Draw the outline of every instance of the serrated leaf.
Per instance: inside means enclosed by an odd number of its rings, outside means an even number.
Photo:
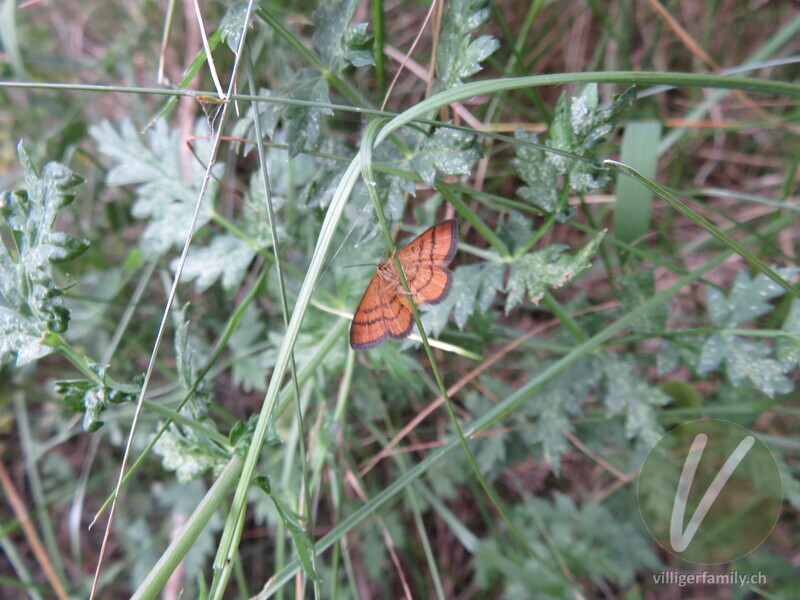
[[[331,108],[280,103],[268,103],[261,112],[265,127],[264,130],[267,136],[274,137],[278,124],[282,123],[290,158],[293,158],[305,149],[316,150],[320,136],[322,115],[332,114]],[[310,69],[302,69],[296,73],[294,82],[271,94],[270,97],[322,104],[330,104],[327,82],[317,72]]]
[[[423,388],[419,373],[421,369],[419,362],[415,361],[412,354],[405,352],[400,352],[388,345],[383,345],[378,348],[370,355],[370,359],[375,368],[385,369],[387,380],[396,384],[396,390],[402,390],[402,396],[410,395],[414,396],[422,392]]]
[[[102,413],[112,404],[127,402],[132,403],[136,402],[139,393],[133,388],[129,391],[112,388],[89,380],[64,380],[54,382],[56,392],[62,396],[67,407],[74,412],[84,414],[83,423],[84,431],[93,432],[99,429],[103,424],[101,417]],[[105,372],[105,368],[97,364],[91,364],[92,369],[102,378]]]
[[[510,252],[515,253],[522,247],[528,243],[534,233],[533,220],[517,211],[512,211],[507,212],[507,218],[501,222],[497,232],[498,237],[502,240]]]
[[[164,121],[158,121],[148,132],[145,145],[130,120],[125,120],[120,125],[119,132],[108,121],[90,128],[90,133],[97,142],[99,151],[114,162],[106,175],[107,185],[136,185],[136,199],[132,209],[133,216],[140,219],[147,219],[148,223],[139,241],[141,249],[149,255],[165,253],[172,246],[182,247],[191,223],[200,189],[185,183],[179,160],[182,152],[178,130],[168,131]],[[215,178],[211,179],[198,220],[198,228],[208,222],[212,214],[211,201],[218,186]],[[202,139],[205,132],[205,126],[201,120],[196,124],[198,137],[193,143],[199,157],[209,156],[210,141]],[[191,181],[198,183],[203,180],[204,167],[194,159],[190,163]],[[215,168],[215,175],[219,177],[221,169]]]
[[[701,361],[699,357],[704,341],[703,336],[697,335],[684,335],[679,338],[680,343],[674,343],[665,339],[661,339],[656,356],[657,372],[659,377],[672,372],[682,363],[690,366],[696,368],[697,363]]]
[[[451,291],[448,297],[441,303],[432,307],[423,314],[422,321],[426,332],[430,335],[436,337],[443,331],[449,319],[451,314],[459,328],[463,329],[471,315],[476,312],[484,312],[488,310],[498,293],[503,290],[503,278],[506,268],[505,264],[499,262],[485,262],[462,266],[454,270]]]
[[[197,478],[210,469],[216,472],[222,469],[230,457],[229,452],[210,440],[204,430],[210,428],[216,430],[216,425],[208,416],[210,403],[208,393],[200,387],[181,410],[182,414],[195,423],[203,425],[203,429],[193,428],[173,421],[154,447],[154,451],[162,457],[162,465],[164,469],[175,472],[179,482],[184,483]],[[182,380],[191,375],[191,368],[184,366],[184,370],[188,369],[190,373],[184,373]]]
[[[506,314],[512,309],[519,304],[527,293],[533,303],[538,303],[547,288],[556,288],[560,287],[587,269],[603,237],[604,232],[597,236],[586,246],[573,256],[562,254],[565,248],[561,245],[554,245],[538,251],[522,256],[511,264],[510,273],[507,288],[508,293],[505,310]]]
[[[198,292],[203,292],[218,280],[220,280],[224,290],[229,293],[235,291],[243,279],[245,271],[255,256],[255,252],[239,238],[231,235],[220,235],[213,238],[207,246],[194,245],[189,252],[184,266],[183,277],[184,281],[195,281],[195,286]],[[176,271],[179,261],[178,257],[171,262],[170,267]]]
[[[621,291],[620,298],[624,306],[628,311],[632,311],[652,297],[655,293],[654,268],[646,268],[634,260],[628,262],[624,271],[617,279]],[[643,334],[657,334],[665,329],[669,314],[667,304],[662,304],[657,308],[648,312],[629,325],[633,331]]]
[[[599,141],[613,130],[619,120],[629,109],[635,97],[635,93],[631,88],[617,98],[611,105],[604,109],[599,108],[599,98],[596,84],[587,84],[577,95],[570,99],[564,96],[559,99],[550,129],[550,138],[546,141],[549,147],[580,156],[592,158],[594,149]],[[580,193],[602,187],[610,181],[610,173],[590,162],[572,159],[559,154],[549,153],[546,160],[555,166],[560,174],[569,176],[569,186]]]
[[[182,386],[186,390],[191,389],[193,382],[193,372],[191,360],[191,351],[189,346],[188,333],[188,327],[189,323],[186,315],[189,304],[184,304],[175,308],[172,312],[172,318],[175,325],[175,339],[174,341],[177,373]]]
[[[556,377],[541,390],[532,401],[521,407],[525,416],[536,419],[536,426],[526,438],[530,443],[542,443],[542,456],[555,472],[559,473],[561,455],[568,451],[569,443],[564,435],[564,431],[572,431],[574,428],[569,415],[579,415],[583,410],[583,404],[590,391],[599,381],[603,372],[595,366],[596,358],[587,358],[578,361]],[[537,368],[543,369],[550,365],[546,362],[541,364],[537,364]]]
[[[715,334],[710,337],[703,349],[698,369],[701,373],[717,369],[724,359],[726,366],[726,372],[732,384],[737,387],[748,383],[770,397],[791,392],[794,388],[793,382],[785,375],[793,366],[768,357],[773,353],[772,347],[762,343],[744,339],[730,334]]]
[[[172,316],[175,327],[175,337],[174,342],[178,379],[184,392],[192,391],[191,395],[180,411],[186,419],[203,427],[191,427],[186,424],[173,421],[154,447],[155,452],[162,456],[162,466],[167,470],[174,471],[179,482],[185,483],[198,477],[209,469],[216,471],[220,470],[230,457],[228,449],[222,448],[215,442],[210,439],[206,431],[210,429],[216,431],[216,425],[208,416],[210,405],[210,394],[202,381],[195,385],[196,376],[193,360],[196,351],[191,342],[187,314],[188,304],[174,308]]]
[[[420,146],[420,151],[413,157],[411,162],[422,180],[429,186],[434,185],[437,170],[446,175],[466,175],[470,173],[473,163],[481,157],[480,147],[476,143],[475,137],[462,131],[445,128],[439,128],[426,140]]]
[[[394,170],[409,172],[408,178],[379,171],[375,171],[376,190],[387,221],[390,227],[402,219],[405,214],[407,196],[416,196],[415,182],[411,173],[415,172],[411,157],[402,153],[395,144],[381,144],[375,150],[372,157],[374,164],[388,167]],[[345,216],[350,222],[355,235],[354,247],[361,247],[379,236],[380,230],[372,201],[362,181],[358,181],[351,195],[351,200],[345,208]],[[410,148],[418,148],[427,138],[424,132],[405,127],[395,132],[400,144]]]
[[[241,38],[248,12],[246,2],[235,2],[228,7],[220,25],[221,40],[227,43],[229,49],[234,53],[238,52]]]
[[[555,211],[558,207],[558,171],[552,161],[547,160],[545,153],[538,149],[525,144],[520,144],[515,146],[517,157],[511,160],[513,169],[526,185],[517,189],[517,194],[527,202],[548,213]],[[515,134],[515,138],[534,143],[538,143],[538,136],[534,133],[529,133],[519,129]]]
[[[560,460],[562,455],[568,451],[569,443],[564,433],[573,431],[574,427],[562,405],[558,403],[546,403],[540,411],[536,431],[533,436],[534,440],[542,443],[543,453],[543,459],[556,473],[560,473]]]
[[[377,220],[373,203],[363,181],[358,181],[351,194],[351,199],[345,211],[345,215],[352,223],[354,237],[353,248],[359,248],[374,240],[383,240],[380,228],[377,224]],[[405,208],[405,196],[408,191],[407,181],[401,177],[389,175],[384,173],[375,173],[376,190],[389,228],[402,219]]]
[[[497,471],[503,467],[506,462],[506,441],[503,434],[495,434],[482,437],[475,441],[474,456],[480,472],[488,474],[488,476],[493,477],[497,475]]]
[[[178,427],[173,423],[159,439],[154,447],[154,451],[162,457],[162,467],[166,470],[175,472],[177,478],[180,483],[187,483],[199,477],[209,469],[217,469],[225,465],[226,459],[223,455],[211,453],[208,449],[197,444],[191,435],[186,433],[186,429]]]
[[[670,396],[636,375],[636,361],[630,356],[606,356],[602,363],[607,385],[604,401],[608,416],[626,414],[625,429],[626,436],[630,439],[639,439],[651,445],[655,444],[663,432],[658,420],[654,407],[667,405],[671,400]]]
[[[710,372],[717,369],[722,363],[725,357],[725,344],[722,335],[718,334],[711,334],[703,345],[697,367],[698,371],[702,373]]]
[[[771,311],[772,307],[767,301],[781,296],[786,293],[785,289],[770,278],[763,274],[757,275],[755,279],[751,279],[747,273],[741,271],[736,277],[733,288],[727,298],[717,288],[708,288],[707,304],[710,318],[714,324],[720,327],[734,328],[749,322]],[[790,279],[800,270],[795,267],[775,268],[778,274],[785,279]]]
[[[660,564],[653,551],[651,540],[643,530],[635,528],[608,509],[605,505],[589,501],[578,507],[567,495],[556,492],[552,501],[532,497],[529,502],[521,504],[516,520],[524,527],[526,523],[546,523],[550,538],[549,542],[565,563],[565,570],[574,577],[597,581],[606,580],[625,587],[634,582],[640,572],[657,568]],[[569,593],[545,597],[566,597]],[[624,507],[624,511],[637,510],[633,507]],[[536,517],[531,517],[526,513],[534,513]],[[533,594],[537,598],[545,594]]]
[[[47,355],[52,349],[41,343],[42,336],[38,324],[21,316],[13,310],[0,306],[0,363],[5,362],[9,357],[15,356],[15,366],[22,366],[32,361]]]
[[[786,290],[762,273],[752,280],[745,272],[739,272],[728,296],[716,288],[708,288],[707,305],[710,320],[724,331],[710,335],[705,341],[697,367],[699,373],[707,373],[718,369],[724,364],[728,378],[734,386],[751,385],[770,397],[792,391],[794,387],[793,381],[785,376],[794,366],[800,354],[795,336],[778,339],[774,348],[767,344],[726,333],[724,329],[738,327],[771,312],[773,308],[767,301],[782,296]],[[783,327],[794,333],[793,328],[797,328],[800,321],[794,300],[790,315]],[[775,269],[784,279],[790,279],[799,271],[795,266]],[[775,350],[777,359],[771,358]]]
[[[193,389],[192,396],[182,409],[183,412],[195,420],[209,420],[207,416],[210,402],[210,393],[202,381],[195,384],[196,376],[196,369],[194,363],[198,350],[192,342],[189,335],[188,303],[172,309],[172,317],[175,328],[174,345],[178,378],[184,391],[188,392]]]
[[[39,173],[20,142],[17,148],[25,179],[27,189],[0,193],[0,219],[10,234],[0,240],[0,366],[14,356],[16,365],[20,366],[47,354],[51,349],[40,344],[42,337],[48,332],[60,333],[66,331],[70,314],[62,299],[63,290],[57,286],[51,275],[52,264],[66,262],[83,253],[88,247],[88,241],[54,230],[59,212],[74,200],[72,190],[84,180],[61,164],[49,162]]]
[[[374,58],[372,51],[374,41],[372,36],[367,33],[367,23],[358,23],[348,27],[344,37],[344,43],[346,50],[344,56],[345,61],[356,67],[362,67],[376,64]]]
[[[484,35],[472,40],[471,32],[488,21],[490,10],[488,0],[451,0],[445,15],[436,54],[438,77],[433,89],[434,94],[463,83],[463,79],[471,76],[481,69],[481,62],[490,56],[499,46],[499,42],[490,36]]]
[[[322,4],[312,12],[312,19],[316,28],[312,40],[323,61],[330,71],[336,74],[340,73],[348,63],[358,67],[374,64],[371,50],[372,38],[367,35],[367,23],[350,24],[358,4],[357,0],[343,0],[338,2],[330,2]]]

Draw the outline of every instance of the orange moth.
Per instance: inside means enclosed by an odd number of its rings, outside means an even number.
[[[394,339],[402,339],[409,335],[414,323],[412,312],[406,292],[397,272],[394,260],[391,256],[385,263],[378,265],[377,272],[372,278],[356,311],[350,329],[350,346],[357,351],[377,346],[390,337]],[[456,219],[450,219],[433,226],[396,253],[402,266],[411,294],[416,305],[436,304],[444,300],[450,291],[452,276],[447,267],[456,254],[458,242],[458,228]]]

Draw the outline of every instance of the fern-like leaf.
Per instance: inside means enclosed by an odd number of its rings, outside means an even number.
[[[490,10],[488,0],[451,0],[446,12],[436,55],[436,59],[439,76],[432,91],[439,92],[451,88],[462,83],[464,79],[470,77],[481,69],[481,63],[499,48],[499,42],[487,34],[474,39],[471,36],[471,32],[488,21]]]
[[[82,254],[89,246],[88,241],[55,229],[58,214],[75,199],[72,190],[84,180],[61,164],[49,162],[39,173],[20,142],[18,146],[18,154],[25,178],[26,188],[0,194],[0,221],[9,230],[8,242],[0,241],[0,365],[14,357],[16,365],[20,366],[46,355],[51,349],[41,343],[42,337],[49,332],[59,333],[66,331],[70,315],[61,297],[64,291],[52,278],[52,265],[66,262]]]

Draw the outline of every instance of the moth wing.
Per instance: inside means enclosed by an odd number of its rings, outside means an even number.
[[[404,267],[404,271],[416,305],[436,304],[444,300],[449,293],[452,281],[452,274],[447,268],[421,263],[416,263]]]
[[[414,324],[412,312],[405,293],[394,293],[387,295],[387,303],[384,306],[384,320],[388,335],[394,339],[403,339],[409,335]]]
[[[404,265],[412,263],[431,263],[437,266],[446,267],[453,259],[457,251],[458,241],[458,222],[454,219],[449,219],[437,224],[425,231],[403,248],[397,252],[397,256]]]
[[[350,346],[355,350],[365,350],[381,344],[389,335],[384,316],[387,291],[385,281],[380,275],[376,274],[371,280],[355,313],[350,327]]]

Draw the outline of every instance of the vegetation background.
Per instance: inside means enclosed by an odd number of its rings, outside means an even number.
[[[88,597],[95,582],[97,597],[554,598],[798,598],[799,440],[796,380],[800,333],[797,274],[799,5],[791,1],[693,0],[537,1],[485,0],[262,3],[30,2],[0,4],[0,239],[0,483],[2,487],[0,586],[2,598]],[[680,561],[651,540],[637,509],[636,473],[661,433],[687,420],[725,418],[756,431],[775,455],[783,478],[783,510],[774,531],[756,551],[732,564],[705,567]],[[378,261],[394,233],[399,244],[446,217],[459,219],[461,238],[450,299],[422,316],[431,345],[410,339],[356,354],[347,345],[348,320],[373,271],[345,266]],[[764,573],[766,585],[655,585],[652,574],[664,570]],[[127,448],[126,479],[98,566],[109,505]]]

